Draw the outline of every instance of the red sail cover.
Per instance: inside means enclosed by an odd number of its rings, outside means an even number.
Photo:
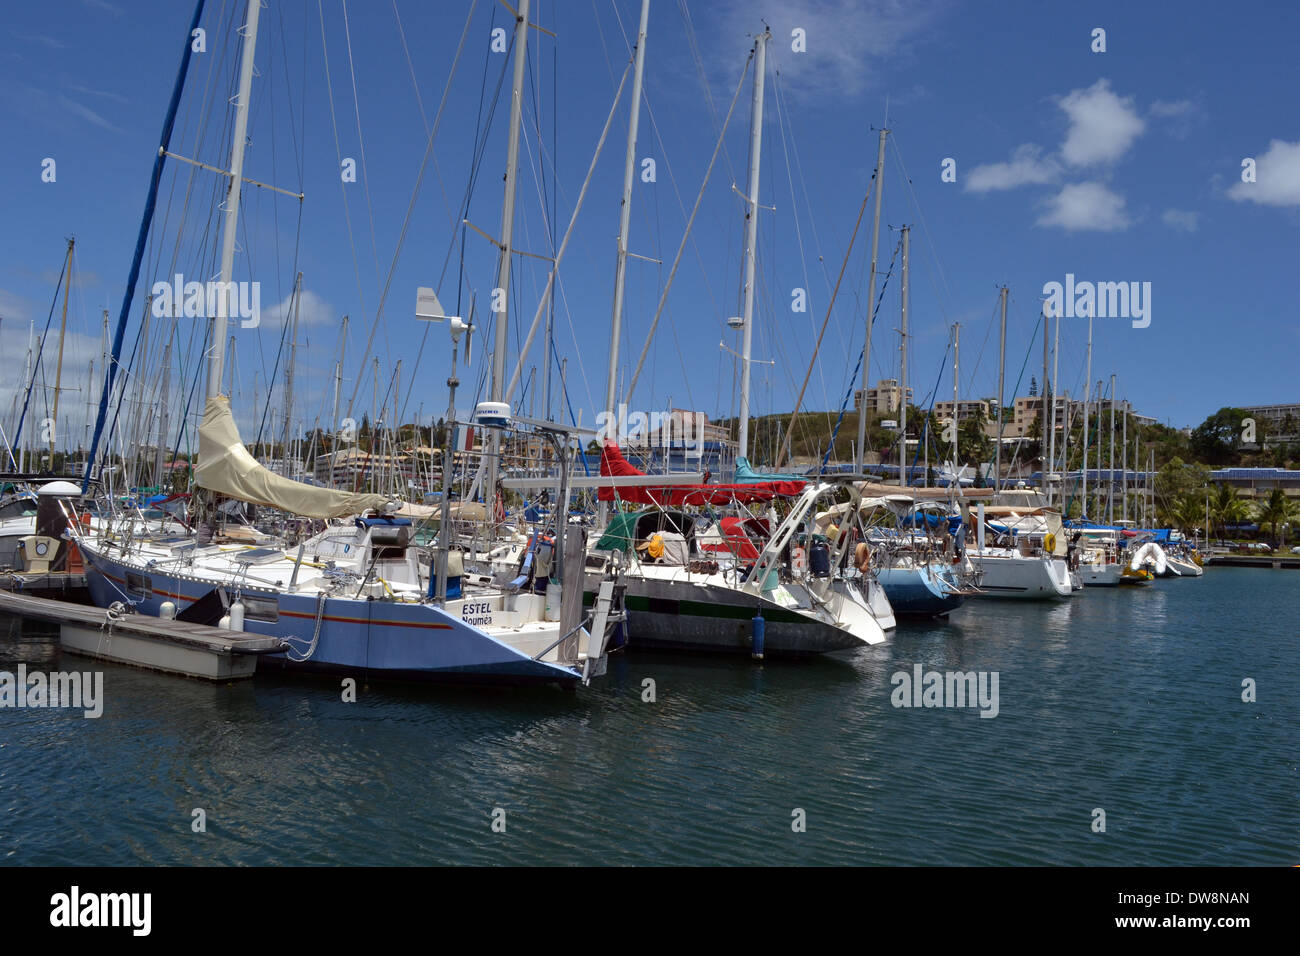
[[[666,506],[703,505],[723,505],[735,502],[763,502],[778,497],[794,497],[801,493],[806,483],[801,481],[775,481],[755,484],[678,484],[659,487],[648,486],[621,488],[599,488],[598,501],[619,500],[632,503]],[[644,476],[644,472],[638,469],[625,459],[616,443],[606,442],[602,447],[601,475],[616,477]]]

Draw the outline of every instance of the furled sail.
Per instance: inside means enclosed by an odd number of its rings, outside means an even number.
[[[194,475],[199,486],[242,501],[277,508],[296,515],[317,518],[341,517],[383,507],[389,500],[385,496],[346,492],[304,484],[272,473],[256,461],[242,442],[227,397],[219,395],[208,399],[200,429],[199,461]]]

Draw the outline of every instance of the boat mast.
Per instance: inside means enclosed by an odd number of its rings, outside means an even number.
[[[1123,519],[1127,520],[1127,508],[1128,504],[1127,497],[1128,474],[1127,463],[1127,427],[1128,409],[1126,404],[1125,414],[1122,419],[1122,469],[1121,502]]]
[[[878,255],[880,222],[883,191],[883,166],[885,159],[887,129],[882,128],[879,133],[878,155],[875,173],[875,198],[873,220],[873,228],[862,368],[862,392],[859,407],[858,435],[855,450],[855,471],[859,473],[863,471],[865,459],[866,429],[868,414],[867,407],[870,367],[871,334],[873,321]]]
[[[516,194],[524,75],[526,61],[529,0],[519,0],[514,37],[514,55],[504,195],[499,245],[500,253],[496,286],[493,291],[494,305],[500,304],[500,309],[495,311],[495,331],[490,394],[492,402],[504,402],[506,353],[508,338],[508,307]],[[491,429],[490,433],[485,492],[489,515],[494,513],[501,442],[499,430]]]
[[[621,200],[613,306],[609,352],[605,409],[609,416],[608,421],[615,421],[617,413],[617,375],[621,327],[623,314],[632,193],[636,160],[636,150],[642,89],[644,60],[650,0],[643,0],[635,50],[631,109],[628,126],[623,187]]]
[[[222,344],[225,340],[229,308],[230,286],[242,183],[242,174],[247,136],[247,127],[256,40],[261,4],[260,0],[249,0],[241,60],[230,168],[230,185],[225,204],[219,282],[227,300],[215,310],[217,314],[213,318],[212,347],[206,397],[210,399],[220,394],[223,372]]]
[[[1046,448],[1047,437],[1046,429],[1049,418],[1048,392],[1049,351],[1050,320],[1045,302],[1043,312],[1043,378],[1041,386],[1041,410],[1039,414],[1040,424],[1039,458],[1045,460],[1044,452]],[[1050,505],[1050,484],[1048,478],[1050,474],[1050,465],[1045,464],[1043,470],[1043,488],[1047,490],[1047,499]]]
[[[1114,485],[1113,476],[1115,460],[1115,392],[1116,376],[1112,372],[1110,384],[1110,447],[1107,492],[1107,523],[1113,523],[1113,495]]]
[[[67,259],[65,271],[66,276],[59,341],[58,360],[54,393],[53,418],[54,427],[50,432],[50,467],[53,468],[57,428],[66,327],[66,323],[68,303],[72,281],[72,257],[76,237],[68,239]]]
[[[302,273],[298,272],[296,277],[293,295],[291,346],[290,358],[286,368],[284,424],[283,424],[281,445],[282,473],[287,477],[293,477],[288,467],[289,455],[288,451],[292,432],[291,421],[294,402],[294,380],[298,342],[298,324],[301,294]]]
[[[958,457],[959,383],[959,341],[960,323],[955,323],[953,327],[953,408],[952,427],[953,431],[952,452],[952,465],[954,480],[960,488]]]
[[[904,225],[901,229],[902,243],[901,327],[900,357],[900,373],[899,472],[899,486],[904,487],[908,486],[906,463],[907,402],[907,353],[910,227]]]
[[[1081,513],[1082,517],[1085,521],[1088,516],[1088,483],[1089,419],[1091,388],[1091,369],[1093,320],[1090,314],[1087,351],[1084,406],[1083,411],[1083,443]]]
[[[1000,491],[1001,473],[1001,459],[1003,427],[1004,378],[1005,366],[1006,322],[1008,287],[1004,285],[1000,292],[1001,331],[1000,338],[997,413],[997,445],[995,451],[995,465],[994,486],[995,492]]]
[[[1058,397],[1057,386],[1059,367],[1059,340],[1061,316],[1057,314],[1056,319],[1052,350],[1051,399],[1050,431],[1049,440],[1049,458],[1048,469],[1049,473],[1048,496],[1049,505],[1054,501],[1054,488],[1050,479],[1052,474],[1055,470],[1055,439],[1056,423],[1060,409]],[[1063,450],[1068,441],[1068,429],[1063,435]],[[1068,423],[1068,405],[1067,414],[1063,416]]]
[[[162,494],[162,488],[164,461],[164,452],[169,428],[169,398],[172,344],[171,337],[174,332],[175,318],[173,318],[173,327],[169,332],[164,351],[160,402],[156,444],[154,485]]]
[[[736,455],[747,457],[750,401],[750,364],[751,360],[756,256],[755,256],[762,132],[766,45],[771,36],[768,28],[757,38],[755,46],[755,72],[751,119],[750,159],[748,176],[743,297],[743,321],[738,443]]]

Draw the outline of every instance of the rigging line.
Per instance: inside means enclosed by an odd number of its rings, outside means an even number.
[[[318,17],[321,29],[322,55],[332,128],[336,149],[336,159],[341,170],[343,164],[330,70],[322,0],[317,0]],[[341,175],[339,179],[346,225],[358,294],[363,314],[369,316],[369,311],[365,301],[365,293],[360,274],[354,232],[351,220],[346,184]],[[348,407],[348,415],[351,416],[357,390],[365,376],[365,359],[363,358],[360,365],[361,370]],[[215,342],[212,347],[219,347]]]
[[[68,257],[65,256],[51,305],[44,332],[38,341],[38,349],[33,367],[30,381],[26,383],[26,394],[22,412],[19,417],[13,441],[15,447],[19,446],[27,409],[29,404],[37,373],[41,368],[41,358],[61,289],[63,285],[67,269]]]
[[[611,85],[614,85],[614,76],[610,56],[598,10],[596,0],[592,0],[593,19],[596,24],[599,38]]]
[[[808,297],[812,295],[798,206],[798,197],[795,191],[792,165],[790,161],[790,140],[795,140],[793,120],[787,107],[781,80],[781,73],[778,68],[774,73],[773,83],[788,184],[790,188],[794,218],[806,293]],[[805,209],[809,210],[809,217],[819,261],[824,261],[821,252],[820,242],[816,232],[815,219],[811,214],[811,205],[806,205]],[[821,381],[824,401],[829,399],[825,375],[819,370],[819,377]],[[808,318],[811,330],[814,321],[813,314],[809,311]],[[806,183],[803,184],[806,200]]]
[[[951,298],[951,291],[937,254],[937,249],[929,232],[928,226],[916,195],[912,181],[906,170],[898,143],[898,138],[896,134],[891,139],[900,168],[913,200],[913,204],[926,236],[926,242],[933,258],[935,267],[938,272],[944,288],[945,297]],[[949,318],[943,305],[943,298],[939,302],[939,307],[946,324]]]
[[[373,206],[369,190],[369,181],[365,147],[360,114],[360,109],[350,30],[350,19],[348,15],[348,0],[341,0],[341,5],[346,47],[351,85],[362,170],[362,178],[369,222],[377,285],[380,281],[381,271],[377,246],[377,237],[374,219]]]
[[[723,147],[725,135],[753,59],[752,50],[743,69],[724,122],[691,213],[687,221],[683,237],[676,254],[647,335],[646,341],[625,394],[624,401],[630,402],[633,391],[638,380],[684,252],[719,153]],[[699,255],[698,246],[695,246],[697,256]]]
[[[684,22],[688,48],[690,50],[697,75],[704,93],[705,102],[708,107],[713,128],[720,134],[717,113],[707,75],[699,49],[698,39],[686,0],[678,0],[679,9]],[[737,178],[727,150],[724,145],[723,152],[724,163],[730,177],[733,181]]]
[[[597,144],[585,179],[576,200],[574,209],[552,266],[548,273],[546,286],[533,319],[513,373],[503,394],[503,400],[508,402],[519,380],[522,367],[532,343],[559,272],[560,265],[572,234],[582,207],[600,155],[609,133],[629,74],[634,66],[629,62],[619,83],[611,108]]]
[[[849,263],[856,239],[874,183],[868,186],[858,213],[848,247],[819,331],[811,359],[787,426],[785,440],[777,455],[773,468],[780,468],[789,449],[792,433],[812,371],[813,365],[816,361],[830,317],[837,299],[840,286]],[[862,407],[865,408],[866,397],[864,393]]]
[[[428,135],[430,127],[412,60],[410,54],[401,18],[397,6],[397,0],[392,0],[392,6],[402,48],[412,83],[425,134]],[[456,222],[446,189],[435,158],[435,173],[440,189],[449,225],[455,231]],[[470,18],[471,17],[478,0],[471,2]]]
[[[434,146],[454,77],[460,61],[468,34],[475,3],[470,9],[449,73],[442,97],[429,134],[425,152],[394,252],[393,257],[380,297],[375,314],[360,361],[363,370],[371,354],[375,332],[378,326],[409,229],[426,168]],[[358,374],[348,406],[349,418],[364,377]],[[454,232],[443,267],[444,277],[455,243]],[[429,330],[426,326],[425,338]]]
[[[997,321],[998,306],[995,302],[986,329],[986,335],[976,359],[974,366],[968,374],[968,394],[974,394],[976,388],[975,383],[976,376],[982,363],[982,359],[990,339],[992,330]]]

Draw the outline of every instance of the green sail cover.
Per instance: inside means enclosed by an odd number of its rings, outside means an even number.
[[[621,550],[627,553],[631,553],[635,544],[635,535],[638,513],[630,512],[621,512],[612,516],[604,532],[595,547],[599,550]]]
[[[762,483],[780,481],[796,481],[805,482],[809,480],[806,476],[787,474],[772,474],[755,472],[745,456],[736,458],[734,483],[741,484]]]

